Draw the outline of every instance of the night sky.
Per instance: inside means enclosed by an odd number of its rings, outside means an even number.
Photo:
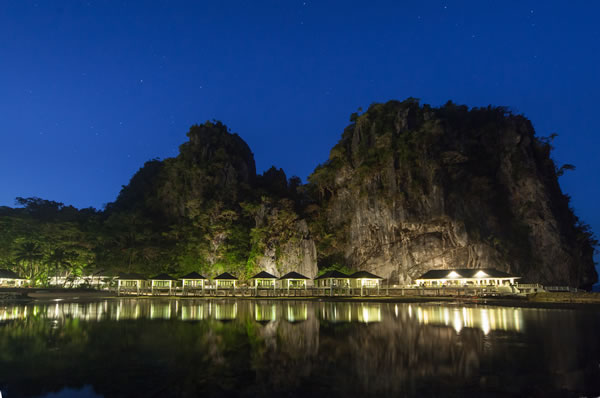
[[[554,156],[558,164],[573,163],[578,169],[560,178],[563,189],[571,195],[578,215],[600,232],[600,216],[596,203],[600,195],[597,122],[600,105],[600,1],[361,1],[220,1],[208,2],[124,1],[49,1],[3,0],[0,4],[0,205],[13,206],[15,196],[36,196],[82,207],[98,207],[115,199],[120,188],[147,159],[175,156],[190,125],[212,119],[221,120],[248,142],[255,155],[259,173],[274,165],[305,180],[317,164],[326,160],[331,147],[336,143],[352,112],[371,103],[413,96],[437,107],[449,100],[470,106],[505,105],[531,119],[539,136],[557,133]]]

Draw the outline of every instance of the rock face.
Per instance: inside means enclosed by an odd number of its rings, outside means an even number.
[[[258,248],[258,254],[256,260],[256,270],[264,270],[276,276],[281,276],[292,271],[297,272],[312,279],[317,275],[317,253],[315,244],[311,237],[307,223],[304,219],[298,219],[296,214],[288,208],[274,208],[263,203],[255,216],[256,224],[256,230],[263,231],[263,234],[255,244]]]
[[[469,268],[492,267],[522,276],[527,280],[549,284],[590,287],[597,278],[593,261],[593,239],[587,226],[582,225],[569,207],[567,196],[562,194],[557,179],[557,169],[550,157],[550,140],[536,138],[530,122],[522,116],[514,116],[502,108],[467,109],[450,103],[440,108],[419,105],[417,100],[372,105],[365,114],[353,117],[353,123],[346,128],[339,143],[332,150],[328,162],[318,167],[309,178],[311,190],[318,199],[318,214],[311,225],[318,236],[321,260],[340,259],[354,269],[364,269],[388,279],[391,284],[410,282],[428,270],[436,268]]]
[[[315,244],[311,237],[307,223],[296,211],[297,179],[288,180],[284,172],[273,167],[261,175],[257,175],[254,157],[248,145],[236,134],[232,134],[220,121],[191,126],[188,134],[189,140],[180,146],[180,154],[173,158],[149,161],[133,177],[128,185],[124,187],[116,201],[107,207],[109,217],[114,221],[120,218],[131,228],[129,241],[133,241],[134,251],[156,254],[152,261],[162,271],[168,263],[173,273],[200,271],[212,276],[224,271],[232,272],[243,280],[262,270],[278,275],[294,270],[312,278],[317,274],[317,260]],[[147,265],[139,265],[141,271],[148,269]],[[148,237],[142,242],[140,237]]]
[[[588,288],[597,280],[593,259],[595,241],[589,227],[579,221],[569,206],[569,198],[562,193],[557,179],[567,167],[557,168],[550,156],[552,138],[537,138],[530,122],[501,108],[468,108],[450,103],[436,109],[412,99],[372,105],[362,116],[354,113],[338,144],[332,148],[328,162],[316,168],[305,186],[296,178],[288,179],[283,170],[274,167],[257,176],[253,154],[246,143],[219,121],[192,126],[178,156],[169,159],[149,161],[136,173],[114,203],[108,205],[105,214],[107,232],[118,237],[101,248],[100,265],[141,271],[183,273],[198,271],[211,275],[229,270],[244,280],[263,269],[278,276],[293,270],[313,278],[319,268],[338,267],[370,271],[387,279],[390,284],[409,283],[430,269],[492,267],[522,276],[524,281]]]

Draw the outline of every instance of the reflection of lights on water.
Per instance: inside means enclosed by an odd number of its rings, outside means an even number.
[[[461,329],[462,331],[463,324],[461,320],[460,313],[458,309],[457,308],[454,312],[454,317],[453,326],[456,332],[456,333],[460,333]]]
[[[286,320],[290,322],[304,321],[308,319],[308,308],[307,304],[300,304],[294,305],[288,304],[286,313],[287,315]]]
[[[358,321],[364,323],[377,322],[381,322],[381,309],[380,305],[376,304],[361,304],[358,313]]]
[[[359,322],[370,323],[383,321],[384,316],[400,319],[408,312],[408,317],[422,324],[449,326],[459,333],[465,328],[478,328],[486,335],[498,330],[522,332],[524,325],[523,317],[529,310],[505,307],[470,307],[422,304],[424,305],[384,305],[376,303],[323,303],[315,313],[320,315],[321,319],[333,322]],[[49,320],[56,319],[60,324],[64,318],[98,321],[105,319],[121,321],[143,317],[150,319],[168,319],[175,318],[183,321],[208,319],[231,320],[238,317],[238,303],[205,301],[201,304],[191,301],[171,301],[167,304],[163,301],[154,302],[125,299],[117,301],[107,301],[92,303],[53,302],[45,305],[12,306],[0,307],[0,321],[8,321],[40,316]],[[285,303],[260,302],[254,305],[254,316],[257,321],[270,321],[282,317],[291,322],[308,320],[308,303]]]
[[[523,315],[522,310],[518,308],[488,308],[466,307],[452,309],[435,306],[426,306],[416,307],[416,317],[418,322],[424,324],[436,324],[452,326],[458,334],[462,329],[467,327],[480,329],[486,335],[495,330],[500,330],[521,332],[523,323],[522,319]]]
[[[214,318],[217,320],[232,320],[236,318],[238,309],[237,303],[215,303],[214,307]]]
[[[367,308],[363,307],[362,310],[362,321],[368,323],[369,321],[369,312]]]
[[[275,304],[270,305],[266,304],[255,304],[254,308],[255,318],[256,321],[276,321],[276,308]]]
[[[486,309],[482,309],[481,312],[481,327],[484,334],[487,335],[490,331],[490,323],[488,315],[488,310]]]
[[[188,306],[182,306],[181,313],[181,321],[196,320],[203,320],[205,317],[204,310],[204,306],[200,305],[192,305]]]
[[[171,316],[171,307],[170,303],[166,304],[157,304],[151,303],[150,308],[150,319],[169,319]],[[135,319],[139,318],[138,317],[138,311],[135,312]],[[137,305],[136,308],[137,311]]]

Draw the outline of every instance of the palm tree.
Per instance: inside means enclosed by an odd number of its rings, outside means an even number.
[[[16,250],[15,255],[15,259],[18,264],[20,264],[22,270],[26,277],[32,281],[34,286],[36,282],[36,279],[41,271],[39,265],[43,257],[43,253],[40,245],[33,242],[23,242]]]
[[[47,264],[54,269],[55,279],[58,282],[58,276],[61,269],[68,269],[72,267],[71,261],[76,253],[67,252],[62,248],[55,248],[52,252],[48,257]]]

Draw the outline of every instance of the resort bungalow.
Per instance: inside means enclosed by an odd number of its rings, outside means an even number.
[[[492,268],[486,269],[460,269],[432,270],[428,271],[416,280],[417,286],[453,286],[457,287],[464,286],[490,286],[513,285],[516,279],[521,278]]]
[[[139,294],[141,289],[145,288],[147,284],[147,278],[140,274],[134,273],[120,273],[117,279],[117,293],[120,293],[121,290],[128,291],[136,291],[137,294]]]
[[[164,290],[168,290],[170,296],[172,292],[173,284],[177,279],[165,273],[160,274],[150,278],[151,286],[151,293],[154,294],[155,289],[159,291]]]
[[[112,285],[117,275],[109,271],[101,269],[84,269],[81,275],[77,275],[70,272],[63,272],[50,276],[48,281],[49,285],[54,286],[78,288],[79,287],[91,287],[99,289],[107,289]]]
[[[325,287],[342,288],[346,288],[350,286],[350,276],[336,270],[331,270],[333,271],[328,271],[314,279],[316,287]]]
[[[361,297],[363,294],[364,288],[377,288],[379,291],[381,281],[383,278],[366,271],[359,271],[350,275],[351,283],[351,287],[356,288],[361,288]]]
[[[256,288],[256,289],[261,288],[275,288],[275,284],[277,277],[265,271],[261,271],[261,272],[253,276],[250,280],[252,282],[252,286]]]
[[[307,289],[307,280],[310,278],[293,271],[286,274],[279,278],[280,282],[280,288],[287,288],[289,294],[290,288],[297,289],[302,288]]]
[[[24,278],[20,277],[14,272],[7,269],[0,269],[0,287],[21,287],[27,280]]]
[[[194,271],[183,276],[179,278],[182,282],[182,288],[183,292],[193,290],[200,289],[204,292],[205,283],[207,279],[202,275]]]
[[[82,281],[78,286],[85,286],[94,287],[98,289],[108,289],[112,285],[113,285],[117,275],[113,272],[102,269],[91,269],[89,270],[84,270],[83,275],[77,279]]]
[[[215,289],[217,290],[220,288],[233,288],[235,289],[238,278],[237,278],[229,273],[228,272],[224,272],[213,279],[215,282]]]

